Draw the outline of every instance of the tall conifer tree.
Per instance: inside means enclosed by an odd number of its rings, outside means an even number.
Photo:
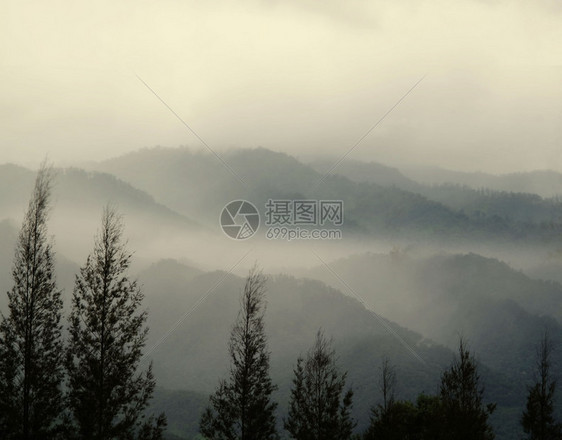
[[[162,414],[155,420],[151,417],[146,421],[144,414],[154,391],[155,383],[151,365],[144,371],[140,371],[140,363],[148,329],[145,325],[147,312],[142,310],[143,295],[136,282],[129,279],[126,274],[132,258],[123,241],[123,223],[114,209],[106,208],[103,213],[101,230],[95,241],[94,251],[87,259],[76,278],[70,318],[70,336],[66,359],[66,366],[68,374],[68,403],[71,421],[68,435],[82,440],[161,439],[166,420]]]
[[[265,288],[266,280],[263,274],[254,267],[248,275],[241,298],[241,310],[232,331],[229,344],[229,352],[231,360],[231,367],[228,379],[221,381],[216,391],[210,398],[210,405],[203,414],[200,423],[200,431],[208,440],[270,440],[277,439],[275,412],[277,404],[271,400],[271,394],[276,388],[272,383],[269,373],[269,354],[264,326],[265,300]]]
[[[293,386],[290,399],[288,417],[284,424],[291,437],[297,440],[347,440],[351,438],[355,423],[350,415],[353,393],[351,388],[344,393],[346,373],[340,373],[336,364],[336,356],[330,341],[326,339],[323,333],[318,331],[314,345],[308,353],[306,360],[299,357],[294,373]]]
[[[483,388],[481,384],[476,361],[473,355],[469,351],[462,337],[459,342],[459,351],[458,356],[449,368],[442,374],[440,395],[445,419],[444,433],[446,438],[461,440],[493,440],[495,436],[488,419],[495,409],[495,404],[483,405]]]
[[[61,385],[63,377],[63,348],[61,320],[62,304],[61,291],[56,287],[52,243],[47,234],[47,221],[49,212],[53,174],[52,169],[43,164],[37,175],[34,188],[17,241],[12,272],[13,288],[8,292],[9,312],[7,316],[3,316],[0,325],[0,435],[1,439],[45,440],[56,438],[58,432],[62,405]]]
[[[552,377],[551,366],[551,355],[553,347],[546,331],[537,350],[537,364],[536,381],[528,390],[528,395],[525,409],[521,418],[521,424],[529,440],[558,440],[562,439],[562,425],[554,419],[554,398],[556,387],[556,380]]]

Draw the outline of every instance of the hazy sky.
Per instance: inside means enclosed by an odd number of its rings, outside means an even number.
[[[218,151],[233,147],[264,147],[300,155],[315,153],[343,154],[425,74],[425,78],[356,149],[351,157],[393,163],[429,164],[466,170],[506,171],[552,168],[562,171],[562,9],[558,0],[512,1],[492,0],[398,0],[391,2],[358,0],[226,1],[98,1],[94,2],[3,0],[0,18],[0,162],[13,161],[26,164],[37,162],[48,153],[52,161],[65,164],[106,158],[144,147],[187,145],[198,149],[204,147],[134,75],[142,77],[206,142]]]

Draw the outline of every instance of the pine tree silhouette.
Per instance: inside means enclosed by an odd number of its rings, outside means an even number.
[[[265,299],[265,289],[266,279],[255,266],[248,275],[241,298],[241,310],[232,331],[229,344],[231,364],[229,379],[221,381],[215,393],[210,396],[210,405],[201,416],[200,431],[208,440],[270,440],[277,439],[275,412],[277,404],[271,401],[271,394],[277,388],[272,383],[269,373],[269,355],[264,327]]]
[[[492,429],[488,422],[489,417],[495,409],[495,404],[483,405],[483,388],[480,384],[480,379],[476,362],[473,355],[469,352],[462,337],[459,342],[459,357],[455,359],[449,369],[444,372],[441,378],[441,387],[440,396],[445,419],[444,434],[446,438],[462,440],[491,440],[495,437]]]
[[[537,350],[537,375],[536,382],[528,388],[528,395],[525,409],[521,418],[521,424],[529,440],[558,440],[562,439],[562,425],[554,420],[554,397],[556,389],[556,380],[552,377],[550,360],[553,347],[547,333],[545,332]]]
[[[9,313],[0,323],[0,438],[5,439],[55,439],[60,429],[59,422],[62,409],[62,396],[61,385],[63,377],[63,350],[61,318],[62,304],[61,292],[56,285],[52,244],[47,235],[47,222],[53,177],[52,169],[44,163],[38,172],[32,196],[17,240],[12,275],[14,286],[8,293]]]
[[[163,415],[145,420],[144,413],[153,394],[155,383],[151,364],[145,372],[138,370],[148,330],[145,325],[147,313],[141,310],[143,295],[135,281],[130,281],[126,274],[132,259],[122,240],[123,224],[115,210],[106,207],[103,214],[101,230],[95,241],[94,250],[77,276],[73,294],[66,365],[68,376],[68,391],[67,402],[70,413],[69,429],[66,436],[85,440],[136,439],[156,440],[161,438],[166,423]]]
[[[342,396],[345,385],[346,373],[340,374],[336,364],[336,356],[331,344],[320,330],[317,334],[315,342],[308,354],[306,360],[299,358],[294,372],[293,386],[290,399],[288,417],[284,424],[285,428],[295,440],[346,440],[351,438],[355,423],[350,414],[353,394],[351,388]]]

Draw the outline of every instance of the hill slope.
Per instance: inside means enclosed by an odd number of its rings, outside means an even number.
[[[127,233],[137,250],[152,247],[151,243],[160,238],[163,234],[178,235],[204,231],[202,227],[192,220],[155,201],[150,195],[109,174],[70,168],[56,170],[53,188],[53,204],[49,224],[50,233],[55,236],[58,249],[70,258],[81,262],[91,249],[94,235],[98,228],[103,208],[108,204],[115,205],[127,224]],[[0,165],[0,220],[9,218],[19,229],[19,223],[23,217],[33,186],[35,175],[33,171],[13,165]]]
[[[333,336],[340,366],[349,372],[348,383],[353,385],[355,392],[354,416],[359,419],[359,429],[364,428],[368,422],[369,407],[380,400],[376,386],[382,357],[389,357],[397,366],[399,397],[413,399],[422,391],[428,393],[437,392],[441,372],[452,360],[452,352],[425,339],[419,334],[387,321],[388,325],[424,359],[423,363],[417,359],[368,311],[360,303],[317,281],[286,276],[276,276],[269,279],[267,297],[266,330],[268,334],[273,378],[280,388],[275,397],[280,403],[280,417],[286,412],[292,373],[297,357],[308,349],[318,328]],[[238,311],[238,298],[244,280],[234,276],[219,272],[199,274],[170,261],[155,265],[141,274],[149,308],[151,333],[148,351],[153,361],[158,384],[167,388],[190,390],[205,394],[212,392],[227,370],[227,343],[231,328]],[[487,389],[487,398],[494,399],[502,409],[499,413],[497,421],[509,431],[514,429],[518,420],[506,418],[505,413],[511,408],[519,408],[524,400],[524,387],[515,385],[511,377],[483,366],[482,370]],[[191,309],[202,296],[206,298],[196,309]]]
[[[485,217],[498,217],[507,222],[512,221],[527,223],[558,222],[562,221],[562,203],[554,194],[562,193],[562,176],[556,173],[540,172],[499,176],[470,174],[473,178],[468,179],[465,174],[452,172],[444,175],[450,180],[443,181],[438,177],[422,179],[426,184],[418,183],[405,176],[400,170],[373,162],[367,163],[345,159],[333,172],[358,183],[371,183],[383,186],[390,186],[422,195],[428,199],[442,204],[456,211],[460,211],[475,220]],[[329,169],[334,161],[318,160],[311,163],[312,167],[321,173]],[[550,186],[544,180],[545,175],[550,176]],[[551,188],[547,192],[544,188]]]
[[[449,183],[464,185],[474,189],[479,189],[486,188],[502,192],[503,191],[538,194],[542,197],[547,198],[554,197],[562,194],[562,174],[554,171],[544,170],[540,170],[523,173],[513,173],[501,175],[495,175],[478,172],[472,172],[474,173],[454,171],[437,168],[419,168],[415,169],[404,169],[403,173],[409,178],[420,183],[431,185],[437,185]]]
[[[554,338],[562,342],[562,284],[532,279],[497,260],[472,254],[462,255],[441,255],[430,257],[411,257],[403,253],[395,252],[389,255],[375,254],[359,255],[333,262],[330,266],[356,292],[364,298],[368,306],[389,318],[451,348],[455,347],[459,333],[471,341],[481,360],[489,366],[515,375],[520,380],[526,380],[534,365],[534,360],[529,355],[544,329],[549,328]],[[335,286],[342,286],[324,267],[319,267],[308,274]],[[558,353],[559,361],[562,366],[562,353]]]
[[[222,208],[231,200],[242,199],[251,201],[263,210],[268,199],[342,199],[345,207],[345,222],[344,229],[347,233],[378,238],[382,236],[409,239],[458,241],[463,240],[500,241],[527,240],[545,242],[559,239],[562,226],[559,222],[546,224],[527,222],[520,218],[499,215],[502,211],[489,206],[479,209],[479,215],[472,215],[477,206],[472,207],[469,215],[457,207],[450,206],[415,192],[417,187],[413,182],[408,189],[374,183],[357,182],[339,175],[329,175],[322,181],[323,174],[290,156],[260,148],[252,150],[234,150],[222,157],[234,174],[210,154],[192,152],[186,149],[173,149],[158,148],[143,150],[101,163],[96,168],[114,174],[151,194],[168,206],[201,222],[215,221]],[[391,177],[385,180],[408,181],[393,172],[386,170]]]

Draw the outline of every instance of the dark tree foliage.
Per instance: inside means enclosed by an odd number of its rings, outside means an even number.
[[[62,408],[62,396],[61,385],[63,377],[62,359],[64,355],[63,350],[61,319],[62,302],[61,291],[57,289],[54,271],[54,255],[51,242],[47,235],[47,220],[50,203],[52,170],[43,164],[37,175],[33,192],[17,241],[12,272],[14,287],[8,292],[9,312],[8,317],[2,316],[0,327],[0,439],[51,439],[57,436]]]
[[[494,404],[483,405],[483,388],[480,384],[480,379],[476,362],[473,356],[465,346],[464,342],[461,337],[459,344],[459,356],[452,364],[448,370],[444,372],[441,378],[441,388],[440,395],[445,419],[444,432],[447,438],[462,440],[488,440],[494,438],[494,434],[487,420],[495,408]]]
[[[155,420],[151,417],[146,420],[144,414],[152,396],[155,385],[151,364],[143,373],[139,367],[148,330],[145,324],[147,313],[141,310],[143,295],[135,281],[131,281],[126,274],[130,264],[131,256],[127,251],[123,242],[123,223],[113,208],[106,208],[103,213],[101,230],[95,241],[94,250],[77,276],[73,294],[66,365],[68,377],[68,392],[67,401],[71,419],[67,436],[82,439],[102,440],[119,439],[161,439],[166,420],[162,414]]]
[[[557,440],[562,439],[562,425],[556,421],[553,414],[554,410],[554,398],[556,387],[556,380],[552,377],[550,360],[553,347],[547,333],[545,333],[537,350],[537,361],[536,382],[528,388],[528,395],[525,409],[521,418],[521,424],[529,440]]]
[[[395,401],[394,391],[396,383],[396,376],[395,367],[390,363],[389,359],[384,358],[380,367],[379,390],[382,397],[382,402],[372,408],[370,424],[367,430],[363,435],[363,440],[394,439],[405,439],[418,438],[416,435],[418,430],[417,417],[417,409],[411,402],[405,401]]]
[[[446,426],[442,402],[440,396],[420,394],[417,399],[416,404],[417,412],[418,438],[421,440],[447,440],[449,439],[443,431]]]
[[[314,345],[308,353],[306,360],[299,358],[294,373],[293,386],[290,399],[288,416],[283,425],[292,438],[299,440],[346,440],[351,438],[355,423],[350,414],[353,394],[351,388],[343,394],[346,378],[346,373],[340,374],[336,364],[336,357],[335,352],[330,341],[319,330]]]
[[[402,440],[417,439],[421,438],[419,435],[418,410],[410,401],[393,401],[384,408],[381,404],[373,409],[371,419],[370,425],[363,437],[364,440]]]
[[[366,440],[387,439],[402,438],[415,428],[415,407],[409,402],[395,402],[394,393],[396,378],[395,367],[390,363],[389,359],[384,358],[380,367],[379,390],[382,396],[382,402],[373,407],[371,413],[371,418],[369,427],[362,437]]]
[[[229,353],[231,360],[230,374],[228,380],[221,381],[215,393],[210,396],[210,405],[203,414],[200,423],[200,431],[208,440],[264,440],[277,439],[275,412],[277,404],[271,400],[271,394],[277,388],[272,383],[269,373],[269,354],[264,326],[265,300],[265,288],[266,280],[263,274],[254,267],[248,275],[241,298],[241,309],[231,334],[229,345]]]
[[[444,432],[445,421],[440,396],[428,396],[421,394],[418,398],[415,405],[408,401],[392,401],[386,408],[382,405],[376,406],[372,412],[370,425],[363,435],[363,440],[447,440],[451,439]]]

